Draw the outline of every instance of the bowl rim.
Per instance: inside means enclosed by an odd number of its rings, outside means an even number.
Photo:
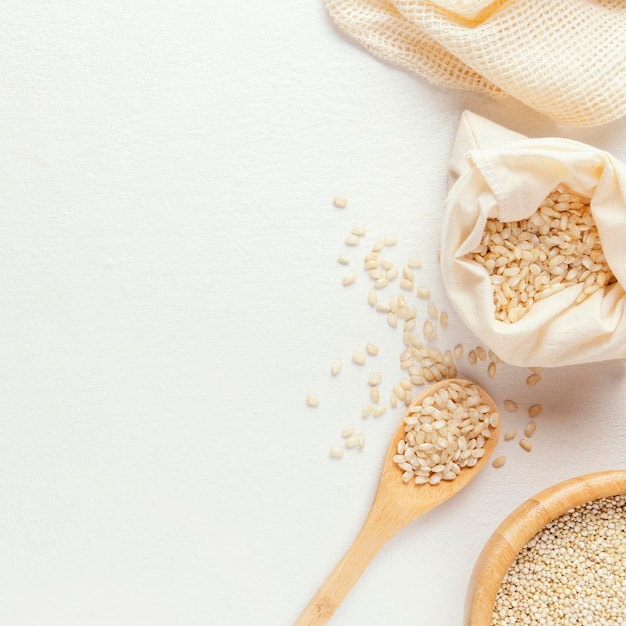
[[[604,471],[581,475],[558,483],[545,489],[523,503],[502,521],[485,544],[475,564],[466,592],[464,622],[465,626],[491,626],[492,613],[497,593],[505,574],[521,550],[531,538],[547,524],[571,509],[590,501],[605,497],[626,494],[626,469]]]

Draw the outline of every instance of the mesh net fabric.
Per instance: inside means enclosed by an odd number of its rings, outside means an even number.
[[[572,126],[595,126],[610,122],[626,115],[626,2],[621,0],[440,0],[325,0],[329,11],[339,28],[383,60],[405,68],[437,85],[486,93],[494,97],[509,95],[556,121]]]

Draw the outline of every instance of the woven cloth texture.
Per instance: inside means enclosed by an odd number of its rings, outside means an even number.
[[[325,0],[330,14],[339,28],[370,51],[387,62],[407,69],[436,85],[485,93],[493,97],[510,96],[558,122],[573,126],[598,126],[626,116],[626,1],[622,0],[409,0]]]

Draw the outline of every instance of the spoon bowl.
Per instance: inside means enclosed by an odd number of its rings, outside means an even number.
[[[479,393],[482,404],[487,405],[492,413],[500,414],[494,402],[481,387],[470,381],[459,379],[448,379],[436,383],[415,398],[393,435],[385,457],[377,489],[370,510],[360,531],[352,544],[307,605],[293,626],[318,626],[327,623],[380,548],[400,530],[425,513],[452,497],[468,484],[486,464],[498,441],[501,424],[501,418],[490,430],[490,436],[485,439],[484,454],[473,467],[464,467],[453,480],[442,481],[435,485],[429,483],[417,485],[412,481],[402,482],[402,471],[394,460],[398,444],[405,436],[405,419],[413,407],[421,404],[425,398],[453,384],[463,387],[475,386]]]

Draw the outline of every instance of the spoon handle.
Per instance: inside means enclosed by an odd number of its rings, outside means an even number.
[[[370,515],[366,520],[361,530],[347,551],[328,576],[294,624],[294,626],[320,626],[327,623],[359,578],[379,550],[392,535],[383,533],[372,520]]]

